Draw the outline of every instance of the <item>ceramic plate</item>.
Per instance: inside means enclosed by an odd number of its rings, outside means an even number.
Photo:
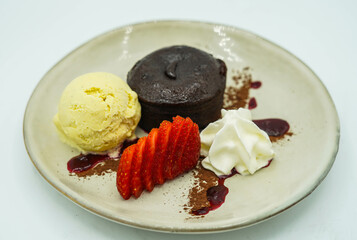
[[[251,225],[272,217],[297,203],[312,192],[326,176],[334,161],[338,149],[339,135],[339,122],[335,107],[326,89],[316,75],[303,63],[290,53],[276,45],[256,35],[233,27],[199,22],[171,21],[160,21],[127,26],[108,32],[93,39],[73,51],[52,68],[41,80],[29,100],[24,119],[24,139],[30,158],[42,176],[55,188],[71,200],[89,211],[116,222],[136,227],[158,231],[181,232],[209,232],[229,230]],[[258,107],[252,111],[253,119],[266,118],[282,118],[289,122],[294,135],[275,144],[276,157],[270,166],[258,172],[254,175],[245,177],[237,175],[227,180],[226,184],[230,191],[223,206],[202,218],[192,218],[183,209],[183,205],[188,202],[187,195],[192,182],[192,173],[187,174],[154,189],[152,193],[144,192],[140,198],[124,201],[118,193],[115,184],[115,173],[81,179],[75,176],[70,176],[66,167],[67,161],[78,153],[60,141],[52,122],[62,91],[71,80],[84,73],[102,71],[114,73],[124,79],[134,63],[147,54],[160,48],[177,44],[185,44],[204,50],[225,61],[228,68],[228,75],[227,79],[231,79],[234,72],[247,66],[251,68],[254,79],[259,79],[263,84],[259,90],[251,90],[251,95],[257,99]]]

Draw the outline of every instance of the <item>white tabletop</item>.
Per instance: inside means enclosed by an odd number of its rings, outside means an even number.
[[[357,133],[356,123],[357,119],[356,103],[357,75],[356,59],[357,53],[357,5],[356,1],[328,1],[324,0],[274,1],[252,0],[228,1],[194,0],[168,1],[162,0],[140,1],[62,1],[21,1],[1,0],[0,6],[0,98],[2,131],[0,141],[2,172],[0,176],[1,195],[0,200],[0,239],[116,239],[223,239],[357,239],[357,229],[355,225],[357,218],[357,161],[356,140],[352,135]],[[97,35],[117,27],[129,24],[160,19],[196,20],[221,23],[234,26],[248,30],[272,41],[290,51],[311,67],[327,87],[336,105],[340,117],[341,131],[340,149],[334,165],[325,180],[311,195],[292,208],[267,221],[244,229],[223,233],[204,235],[177,235],[140,230],[108,221],[82,209],[60,194],[43,179],[32,164],[25,150],[22,135],[22,120],[27,101],[39,80],[54,64],[76,47]]]

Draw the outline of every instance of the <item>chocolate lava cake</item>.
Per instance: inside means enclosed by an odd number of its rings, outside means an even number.
[[[205,127],[210,123],[220,118],[223,101],[223,96],[226,84],[226,75],[227,69],[224,62],[201,50],[186,46],[174,46],[160,49],[146,56],[135,64],[128,74],[127,79],[128,85],[138,94],[142,109],[141,119],[139,126],[149,132],[153,127],[158,127],[163,120],[168,120],[172,121],[172,117],[179,115],[183,117],[190,117],[201,129]]]

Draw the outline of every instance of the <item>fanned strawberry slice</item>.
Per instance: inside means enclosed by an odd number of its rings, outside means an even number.
[[[174,178],[173,171],[173,166],[177,164],[176,161],[175,155],[179,148],[180,148],[180,144],[183,148],[183,143],[178,141],[179,139],[180,133],[183,126],[184,122],[185,119],[179,116],[173,118],[174,120],[172,124],[172,129],[170,133],[169,142],[167,149],[167,157],[165,162],[164,163],[164,178],[167,179],[172,179]]]
[[[167,150],[169,141],[170,133],[172,129],[172,123],[168,121],[163,121],[160,125],[158,135],[156,150],[157,151],[155,155],[154,171],[153,176],[155,184],[162,184],[165,182],[164,173],[164,165],[165,161],[167,158]]]
[[[146,139],[145,150],[144,148],[143,156],[143,160],[141,173],[142,177],[143,184],[147,191],[151,192],[153,190],[155,183],[153,180],[153,168],[154,164],[155,156],[157,152],[156,149],[159,129],[155,128],[150,131],[150,132]]]
[[[188,139],[185,145],[185,146],[181,161],[181,170],[184,172],[189,171],[187,170],[191,169],[196,166],[199,158],[201,145],[200,142],[200,138],[198,125],[194,122],[193,125],[190,131]]]
[[[194,123],[193,130],[193,132],[191,136],[193,141],[193,149],[192,154],[193,156],[191,161],[192,165],[192,167],[195,167],[197,164],[198,160],[200,156],[201,143],[200,138],[200,134],[198,125]]]
[[[182,121],[181,121],[183,119],[179,119],[181,122],[181,128],[177,141],[175,149],[173,151],[172,175],[172,179],[176,177],[180,174],[184,172],[181,166],[181,162],[184,150],[189,137],[190,132],[192,127],[193,127],[193,123],[191,119],[187,118]],[[174,123],[176,119],[174,117]]]
[[[117,174],[117,180],[116,182],[117,188],[119,192],[124,199],[129,199],[131,195],[131,186],[130,182],[131,178],[131,171],[133,156],[136,148],[136,144],[134,144],[125,149],[125,150],[122,155],[119,164]]]
[[[143,155],[146,143],[146,137],[141,137],[136,144],[136,150],[133,156],[131,171],[131,193],[137,198],[140,196],[143,190],[143,184],[141,176],[141,170],[143,159]]]
[[[163,121],[158,129],[153,129],[148,136],[140,139],[137,143],[126,148],[123,153],[118,167],[117,178],[117,188],[123,198],[128,200],[132,194],[137,198],[140,196],[144,188],[151,192],[155,184],[163,184],[166,180],[171,179],[195,167],[198,161],[200,150],[200,139],[198,126],[189,118],[184,118],[177,116],[172,123],[168,121]]]

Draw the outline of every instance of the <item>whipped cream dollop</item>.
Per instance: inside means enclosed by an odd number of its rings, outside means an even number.
[[[268,165],[269,161],[274,157],[274,152],[272,148],[272,144],[267,133],[263,131],[252,121],[251,112],[246,109],[240,108],[237,110],[226,110],[222,109],[222,118],[208,125],[200,134],[201,142],[201,155],[205,156],[205,158],[202,162],[203,167],[212,171],[218,176],[230,174],[232,169],[234,168],[242,175],[254,174],[259,169]]]

